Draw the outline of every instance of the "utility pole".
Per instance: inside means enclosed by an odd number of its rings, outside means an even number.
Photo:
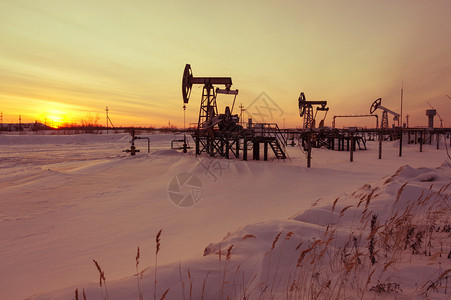
[[[108,135],[108,125],[109,119],[108,114],[109,110],[107,105],[105,110],[106,114],[106,129]]]
[[[114,125],[109,117],[109,109],[107,105],[105,110],[106,114],[106,125],[107,133],[108,135],[109,125],[110,123],[112,128],[117,134],[117,131],[115,127],[114,126]]]

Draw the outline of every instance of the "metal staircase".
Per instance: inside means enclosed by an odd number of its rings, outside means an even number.
[[[275,139],[270,142],[270,145],[277,159],[286,159],[287,157],[284,150],[281,146],[278,140],[276,139]]]
[[[286,144],[286,140],[280,129],[277,124],[273,123],[257,123],[252,126],[253,133],[253,137],[251,141],[253,142],[264,143],[269,144],[274,154],[277,159],[287,159],[287,154],[285,146]]]

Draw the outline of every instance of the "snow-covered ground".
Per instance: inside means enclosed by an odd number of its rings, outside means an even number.
[[[92,259],[97,261],[105,273],[109,299],[139,299],[136,274],[136,250],[140,247],[139,271],[144,270],[141,289],[145,299],[152,299],[154,291],[155,235],[162,228],[157,275],[157,299],[169,288],[166,299],[190,299],[190,282],[193,297],[211,299],[230,298],[285,298],[300,299],[336,295],[348,297],[376,296],[375,289],[389,289],[392,295],[410,297],[428,288],[429,297],[443,299],[451,294],[451,279],[445,295],[445,271],[451,268],[451,260],[447,257],[451,247],[450,236],[442,229],[450,223],[449,189],[440,189],[451,182],[451,170],[444,143],[438,151],[434,145],[424,145],[422,154],[418,145],[404,145],[402,158],[398,156],[398,142],[384,142],[382,159],[378,160],[378,142],[367,142],[368,150],[354,152],[354,162],[349,162],[349,153],[317,149],[313,150],[312,168],[306,168],[306,158],[299,148],[287,147],[291,160],[250,161],[214,159],[169,150],[173,135],[147,135],[151,140],[151,153],[147,153],[147,142],[139,139],[136,143],[141,152],[133,157],[121,151],[129,146],[130,136],[125,134],[81,135],[0,135],[0,299],[73,299],[75,288],[86,291],[87,299],[101,299],[99,275]],[[203,188],[196,191],[194,207],[180,207],[173,203],[174,178],[182,173],[195,174]],[[416,231],[432,224],[430,212],[442,228],[429,240],[431,256],[412,254]],[[404,252],[396,249],[392,242],[383,244],[382,236],[394,236],[383,231],[395,228],[411,229],[416,228]],[[377,217],[372,241],[380,245],[390,245],[391,249],[376,248],[376,262],[373,266],[368,255],[373,214]],[[417,221],[395,219],[404,213],[407,207],[411,215],[420,216]],[[427,198],[429,211],[413,205],[420,197]],[[391,228],[388,220],[402,222]],[[180,193],[189,192],[189,187],[184,186]],[[343,266],[350,266],[346,274]],[[426,285],[429,279],[434,286]]]

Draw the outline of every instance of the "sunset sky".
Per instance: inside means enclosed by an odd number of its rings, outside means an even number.
[[[239,89],[237,103],[248,107],[257,106],[261,93],[280,109],[269,120],[291,128],[301,125],[297,104],[298,95],[302,90],[309,100],[327,100],[330,108],[325,123],[330,126],[334,115],[353,114],[368,114],[372,101],[381,97],[383,106],[400,113],[400,92],[402,82],[404,87],[403,115],[410,114],[409,126],[427,126],[425,110],[429,108],[428,102],[437,109],[447,127],[451,127],[451,87],[451,0],[313,1],[231,1],[77,0],[0,0],[0,109],[3,113],[3,122],[17,122],[20,113],[24,122],[45,121],[56,126],[64,122],[76,122],[99,115],[101,124],[105,124],[105,107],[109,106],[111,119],[115,125],[158,126],[173,124],[183,126],[181,79],[185,63],[191,64],[194,76],[231,76],[234,88]],[[187,123],[197,122],[202,86],[194,86],[186,112]],[[337,121],[337,126],[374,126],[374,119],[349,119]],[[230,101],[230,96],[219,95],[217,101],[221,112]]]

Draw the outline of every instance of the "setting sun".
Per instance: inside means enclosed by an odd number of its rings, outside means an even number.
[[[54,128],[58,128],[62,126],[63,124],[68,123],[69,123],[69,120],[66,113],[62,111],[54,109],[50,109],[41,114],[40,118],[41,118],[42,123]]]

